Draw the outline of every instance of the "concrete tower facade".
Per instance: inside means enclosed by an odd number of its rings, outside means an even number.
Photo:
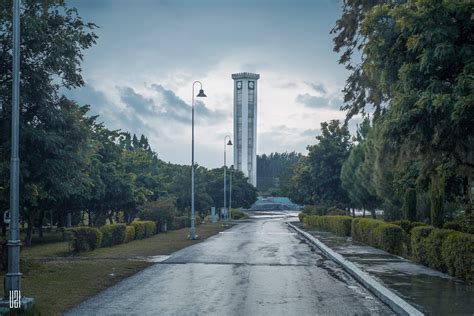
[[[245,72],[241,73],[231,74],[234,81],[234,167],[243,172],[248,177],[251,184],[256,186],[257,178],[257,117],[257,81],[261,76],[258,74]]]

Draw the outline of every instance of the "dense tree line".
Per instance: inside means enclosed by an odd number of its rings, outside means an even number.
[[[347,133],[339,131],[341,139],[334,139],[335,147],[325,146],[323,140],[330,139],[323,134],[315,148],[326,148],[337,162],[333,172],[340,168],[340,184],[318,170],[322,163],[312,160],[314,149],[294,168],[292,196],[298,201],[309,203],[336,203],[342,206],[364,208],[370,210],[383,209],[387,219],[405,217],[430,220],[433,225],[440,226],[446,218],[458,213],[471,213],[472,207],[471,195],[474,166],[474,24],[472,20],[472,3],[468,1],[407,0],[399,1],[348,0],[343,3],[343,14],[333,30],[335,51],[341,54],[340,61],[350,72],[344,91],[345,104],[342,109],[347,111],[347,120],[359,114],[365,118],[351,144],[346,146]],[[335,185],[323,186],[323,193],[318,190],[326,180]]]
[[[294,152],[276,153],[257,155],[257,189],[264,194],[280,194],[281,192],[280,188],[284,183],[288,170],[302,157],[301,153]]]
[[[31,241],[32,230],[34,226],[42,227],[45,223],[67,226],[77,224],[87,217],[89,225],[101,225],[107,220],[131,222],[143,206],[161,198],[171,199],[176,206],[176,211],[187,215],[190,205],[191,193],[190,166],[177,165],[163,162],[151,148],[145,135],[138,137],[125,132],[107,129],[98,117],[89,115],[90,105],[80,105],[60,94],[60,89],[73,89],[84,85],[81,69],[83,51],[95,44],[97,37],[93,30],[97,27],[92,23],[84,23],[76,9],[67,7],[63,0],[34,1],[24,0],[22,4],[21,29],[21,68],[20,167],[21,217],[28,225],[27,244]],[[9,200],[9,179],[12,64],[12,1],[1,1],[0,8],[0,211],[8,210]],[[223,168],[209,169],[197,165],[196,172],[196,209],[201,212],[207,211],[211,206],[221,207],[223,202]],[[232,207],[249,207],[256,199],[256,189],[251,186],[241,172],[233,170]]]

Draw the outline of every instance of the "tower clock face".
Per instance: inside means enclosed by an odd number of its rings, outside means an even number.
[[[255,83],[253,81],[249,81],[248,85],[249,89],[254,89],[254,87]]]
[[[237,89],[241,89],[242,87],[242,81],[239,81],[235,84],[237,85]]]

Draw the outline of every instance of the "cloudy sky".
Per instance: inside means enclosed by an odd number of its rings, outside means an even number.
[[[196,162],[202,165],[216,167],[222,165],[223,136],[232,133],[233,85],[231,74],[238,72],[256,72],[261,75],[258,88],[258,153],[293,151],[306,152],[306,146],[314,142],[322,121],[344,117],[344,113],[338,110],[341,104],[341,93],[347,73],[337,62],[338,57],[332,50],[332,38],[329,33],[341,13],[341,0],[200,0],[69,0],[67,4],[77,7],[83,19],[97,24],[98,43],[86,52],[83,67],[86,87],[66,93],[79,102],[91,104],[93,113],[98,114],[108,127],[145,135],[162,160],[190,164],[191,113],[190,109],[192,81],[201,80],[208,97],[196,104]]]

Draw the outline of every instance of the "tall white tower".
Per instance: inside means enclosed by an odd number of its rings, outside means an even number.
[[[261,76],[258,74],[244,72],[231,75],[234,82],[234,166],[248,177],[251,184],[256,186],[257,176],[257,152],[256,148],[257,144],[257,81]]]

